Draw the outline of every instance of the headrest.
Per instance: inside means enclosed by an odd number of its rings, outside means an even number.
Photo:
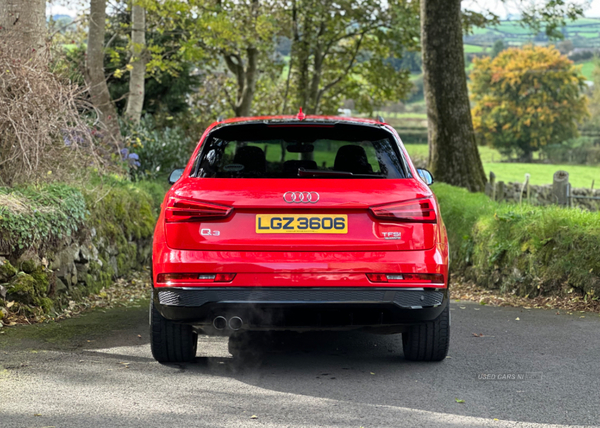
[[[366,153],[363,147],[356,145],[344,145],[337,152],[334,164],[334,169],[337,171],[341,171],[350,172],[356,174],[367,174],[373,172],[372,167],[368,162]]]
[[[234,163],[244,165],[244,170],[241,171],[242,174],[262,174],[266,173],[266,158],[264,152],[261,148],[254,146],[242,146],[237,149],[234,159]]]

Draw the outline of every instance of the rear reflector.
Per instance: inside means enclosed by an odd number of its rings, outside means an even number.
[[[198,201],[176,198],[173,197],[169,199],[165,213],[165,218],[167,222],[179,222],[223,219],[230,215],[233,210],[232,207],[225,206],[202,201]]]
[[[388,274],[370,273],[365,275],[371,282],[382,283],[411,282],[426,283],[444,283],[444,278],[443,274],[430,274],[414,273],[392,274]]]
[[[236,274],[232,273],[202,274],[204,273],[162,273],[157,276],[157,283],[165,283],[188,282],[200,283],[215,282],[231,282],[235,278]]]
[[[434,207],[431,199],[420,199],[376,206],[369,208],[373,216],[378,219],[385,220],[409,222],[434,223],[437,221]]]

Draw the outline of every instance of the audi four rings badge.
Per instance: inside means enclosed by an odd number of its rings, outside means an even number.
[[[283,196],[284,201],[287,203],[315,203],[319,201],[320,197],[317,192],[297,192],[287,191]]]

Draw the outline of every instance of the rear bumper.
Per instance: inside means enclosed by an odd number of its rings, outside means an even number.
[[[191,324],[208,332],[212,329],[214,318],[222,315],[227,319],[236,316],[243,319],[243,328],[248,330],[305,329],[323,329],[396,328],[433,320],[439,315],[448,303],[448,288],[391,288],[359,287],[355,288],[327,287],[163,287],[154,289],[154,305],[165,318],[175,321]]]
[[[448,267],[448,250],[446,245],[438,245],[430,250],[418,251],[379,251],[363,252],[349,251],[327,252],[265,252],[191,251],[169,249],[159,241],[154,244],[153,255],[153,280],[158,289],[157,276],[161,273],[185,273],[189,272],[210,273],[236,273],[235,279],[226,285],[233,287],[357,287],[401,287],[396,284],[374,284],[367,279],[365,273],[418,273],[443,274],[447,284]],[[402,287],[422,287],[427,285],[421,283],[403,283]],[[182,287],[200,284],[177,284]],[[443,289],[446,284],[432,285]]]

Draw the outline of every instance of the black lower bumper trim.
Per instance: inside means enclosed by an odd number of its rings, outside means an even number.
[[[245,327],[320,326],[365,326],[406,325],[435,319],[446,305],[448,297],[447,289],[412,288],[408,289],[372,288],[306,288],[302,287],[274,288],[261,287],[227,288],[154,288],[154,303],[161,314],[167,319],[194,324],[199,326],[210,325],[216,316],[239,316],[244,319]]]

